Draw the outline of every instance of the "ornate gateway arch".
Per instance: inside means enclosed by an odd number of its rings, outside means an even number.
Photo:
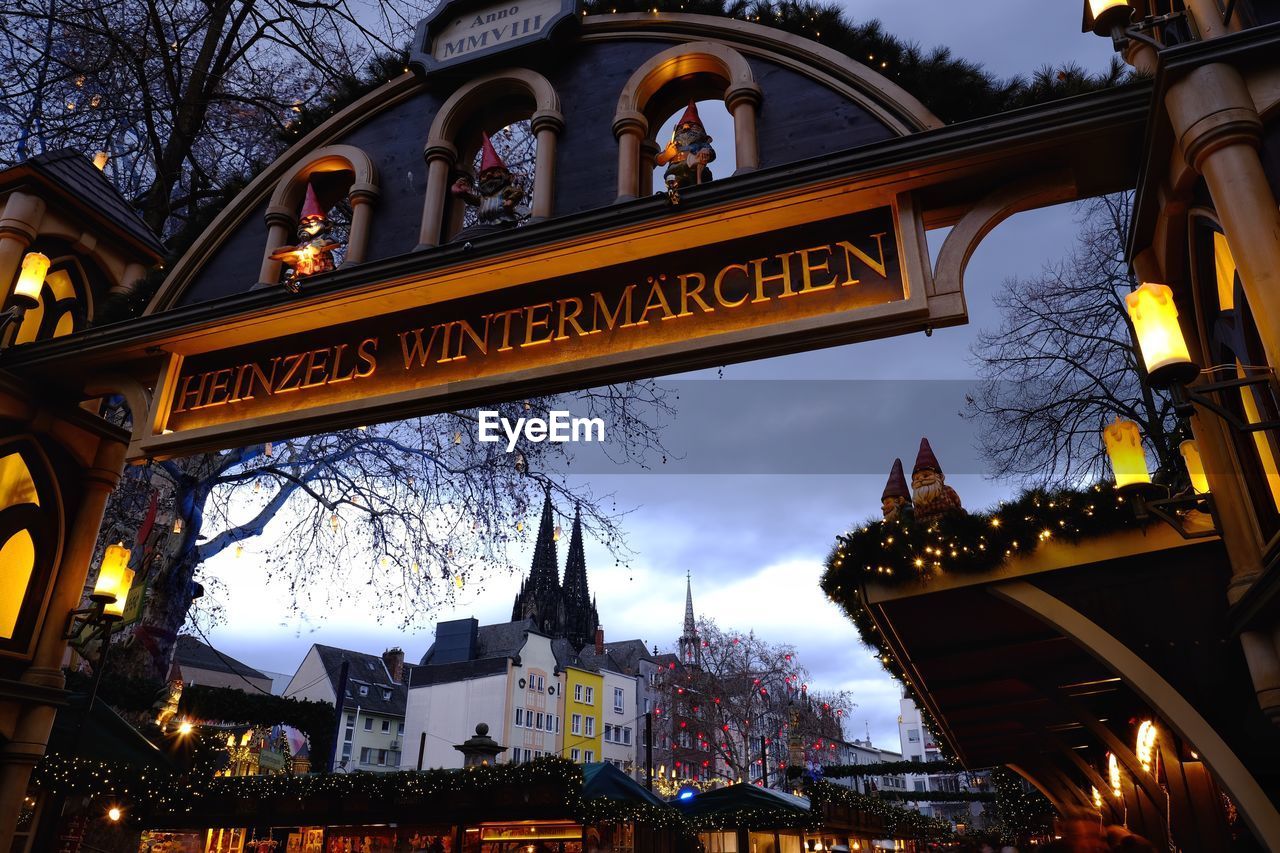
[[[820,44],[744,21],[679,14],[584,15],[571,3],[497,4],[457,0],[420,28],[413,67],[308,132],[245,187],[172,268],[142,315],[118,319],[105,308],[158,264],[163,249],[92,168],[74,154],[0,174],[0,279],[11,285],[29,248],[76,260],[87,312],[79,325],[43,324],[0,353],[0,435],[37,483],[35,550],[19,597],[2,601],[14,627],[0,639],[0,847],[6,847],[13,811],[45,746],[61,682],[62,626],[81,594],[105,498],[124,461],[186,454],[519,397],[965,323],[963,271],[976,245],[1000,220],[1020,210],[1131,187],[1137,176],[1151,89],[1144,83],[947,127],[892,80]],[[512,183],[487,137],[525,120],[535,141],[534,174]],[[695,110],[683,116],[676,141],[654,138],[665,117],[707,100],[723,101],[732,137],[708,140]],[[132,411],[131,435],[103,421],[95,399],[122,394]],[[936,268],[930,262],[927,231],[951,226]],[[712,169],[704,148],[713,142],[722,157],[734,151],[736,170]],[[27,479],[10,476],[3,487],[28,495]],[[478,209],[477,223],[463,222],[465,204]],[[668,164],[666,183],[653,177],[657,164]]]

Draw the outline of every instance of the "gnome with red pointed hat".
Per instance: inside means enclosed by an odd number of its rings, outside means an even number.
[[[903,465],[900,458],[895,458],[889,478],[882,494],[882,513],[885,521],[900,521],[904,522],[912,520],[913,510],[909,488],[904,473]]]
[[[298,244],[279,248],[272,253],[271,258],[285,263],[291,268],[282,285],[291,292],[300,292],[300,279],[319,273],[331,271],[335,266],[332,253],[342,245],[329,237],[327,216],[320,205],[312,185],[308,182],[303,208],[299,219]]]
[[[937,459],[932,450],[927,438],[922,438],[912,477],[913,501],[916,521],[927,525],[942,517],[963,512],[962,504],[955,490],[945,484],[945,479]]]
[[[669,195],[673,203],[678,203],[680,189],[711,181],[713,177],[708,165],[715,159],[716,154],[711,145],[712,139],[706,132],[699,116],[695,102],[690,100],[685,112],[676,125],[671,140],[663,151],[658,154],[655,161],[658,165],[666,165],[664,176]]]
[[[481,162],[474,180],[471,175],[463,174],[453,184],[452,193],[468,204],[477,208],[477,223],[480,228],[511,227],[527,216],[527,210],[520,204],[526,194],[518,178],[510,171],[494,148],[488,133],[482,134]]]

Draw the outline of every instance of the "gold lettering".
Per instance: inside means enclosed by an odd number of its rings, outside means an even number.
[[[422,335],[424,329],[420,328],[399,334],[404,360],[404,366],[406,370],[410,369],[416,360],[418,367],[425,367],[432,347],[439,330],[439,325],[432,327],[431,335],[424,347]],[[412,343],[408,340],[412,336]]]
[[[286,372],[274,389],[276,394],[299,390],[301,386],[302,374],[299,369],[304,362],[305,353],[300,353],[283,356]],[[298,384],[291,387],[288,385],[296,374],[298,378]]]
[[[769,282],[778,281],[782,282],[782,292],[778,298],[783,298],[794,295],[791,286],[790,259],[795,253],[787,252],[776,256],[781,263],[781,273],[767,276],[763,274],[763,265],[768,258],[761,258],[750,261],[754,268],[755,291],[756,295],[752,302],[756,303],[769,301],[770,297],[765,295],[765,285]]]
[[[552,338],[552,333],[550,329],[550,313],[552,309],[552,303],[540,303],[526,307],[526,326],[523,347],[528,347],[550,342]],[[545,337],[538,339],[534,339],[535,328],[545,328],[547,332]],[[539,319],[535,316],[535,312],[543,309],[547,310],[547,317]]]
[[[459,320],[458,324],[462,333],[469,337],[481,355],[487,355],[488,349],[488,333],[490,321],[490,314],[483,317],[484,323],[483,335],[477,333],[473,326],[465,320]],[[457,358],[464,358],[464,337],[460,333],[458,341]]]
[[[824,252],[829,255],[831,251],[830,245],[825,245],[800,250],[802,279],[801,293],[825,290],[834,288],[837,284],[838,276],[833,275],[830,281],[821,285],[814,285],[812,281],[812,273],[818,271],[830,272],[829,266],[830,258],[828,257],[820,264],[812,263],[809,256],[810,252]]]
[[[655,279],[649,279],[651,285],[650,292],[638,324],[648,324],[647,316],[651,311],[660,310],[664,320],[674,319],[676,315],[671,310],[662,287],[662,282],[666,279],[665,275]]]
[[[304,382],[299,387],[304,388],[320,387],[328,382],[328,376],[326,372],[328,365],[328,361],[331,350],[327,348],[312,351],[306,355],[307,365]]]
[[[502,318],[503,323],[502,344],[499,348],[498,352],[510,351],[513,347],[510,343],[510,335],[512,322],[512,318],[522,312],[524,308],[518,308],[500,312],[494,312],[485,319],[498,318]]]
[[[271,359],[271,371],[269,375],[263,371],[257,362],[252,362],[250,366],[252,373],[248,387],[248,392],[243,399],[253,399],[255,383],[260,384],[264,392],[269,396],[273,394],[276,369],[281,359],[277,356]]]
[[[702,273],[692,272],[678,276],[681,290],[681,312],[676,316],[681,317],[692,316],[688,306],[691,299],[698,304],[703,312],[711,313],[715,310],[700,295],[706,284],[706,277]],[[689,289],[689,281],[695,278],[698,282],[697,288]]]
[[[172,408],[174,414],[191,409],[199,408],[200,400],[203,394],[205,380],[208,374],[200,374],[200,383],[194,393],[190,391],[191,382],[197,377],[193,375],[184,376],[182,387],[177,396],[178,404]],[[188,405],[189,397],[192,404]]]
[[[342,375],[341,368],[342,357],[348,348],[348,344],[344,343],[337,345],[334,349],[334,358],[332,374],[329,380],[329,384],[335,384],[351,380],[354,376],[354,365],[346,375]]]
[[[364,363],[365,368],[355,372],[355,378],[364,378],[373,374],[377,366],[376,354],[378,345],[378,338],[372,337],[361,341],[357,348],[357,356]]]
[[[597,331],[601,331],[600,315],[603,313],[606,320],[605,328],[611,331],[617,326],[617,322],[620,317],[626,320],[619,328],[626,328],[638,324],[631,322],[632,294],[635,288],[634,283],[626,286],[613,312],[610,313],[602,292],[592,292],[593,302],[593,328]]]
[[[450,321],[433,327],[432,337],[434,341],[435,329],[442,328],[444,332],[441,348],[441,357],[437,359],[437,363],[445,363],[453,360],[449,355],[451,332],[453,327],[457,321]]]
[[[877,241],[879,256],[879,260],[874,260],[870,256],[847,241],[841,241],[837,244],[843,249],[848,279],[840,284],[846,286],[860,283],[860,279],[854,278],[853,269],[854,269],[853,260],[856,258],[875,271],[883,278],[887,278],[887,270],[884,257],[883,238],[887,232],[869,235]]]
[[[583,310],[584,305],[581,299],[577,297],[571,297],[558,300],[559,314],[558,332],[554,340],[559,341],[569,338],[565,331],[566,324],[572,325],[577,334],[582,337],[599,332],[599,329],[594,329],[589,332],[583,328],[577,319]],[[572,313],[566,313],[566,306],[572,303],[574,307]]]
[[[741,271],[745,277],[751,274],[746,264],[731,264],[721,269],[717,274],[713,282],[713,292],[717,303],[725,308],[732,308],[737,307],[745,303],[749,297],[749,294],[745,294],[735,302],[731,302],[725,299],[723,291],[723,281],[727,274],[733,270]]]
[[[229,367],[215,371],[211,374],[212,378],[205,401],[204,406],[211,406],[220,405],[228,402],[229,395],[228,390],[232,371]],[[215,398],[220,392],[225,395],[220,399]]]

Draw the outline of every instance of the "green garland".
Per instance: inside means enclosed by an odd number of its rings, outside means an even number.
[[[992,570],[1008,557],[1032,555],[1045,540],[1075,542],[1131,530],[1139,530],[1155,522],[1155,518],[1137,519],[1132,506],[1108,484],[1099,484],[1085,490],[1031,491],[988,512],[948,516],[927,526],[909,521],[871,521],[849,534],[837,537],[837,544],[828,557],[821,585],[827,596],[844,610],[887,673],[900,682],[906,696],[921,705],[918,695],[882,637],[864,603],[861,590],[862,580],[873,578],[878,585],[900,585],[923,582],[947,574],[978,574]],[[925,727],[938,738],[936,723],[926,718]]]
[[[300,730],[308,740],[311,765],[319,769],[326,766],[331,752],[337,727],[334,706],[328,702],[248,692],[233,688],[194,685],[184,688],[179,703],[179,715],[199,720],[263,726],[288,725]]]
[[[886,798],[863,794],[848,788],[828,782],[817,781],[806,784],[806,792],[810,798],[814,814],[820,815],[824,807],[828,804],[857,810],[880,817],[885,823],[886,835],[894,837],[930,839],[951,837],[955,829],[949,820],[928,817],[913,809],[909,809],[890,803]]]

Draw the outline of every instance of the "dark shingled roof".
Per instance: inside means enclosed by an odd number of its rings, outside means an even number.
[[[422,665],[414,667],[410,680],[409,687],[414,688],[433,684],[446,683],[506,673],[509,658],[504,656],[468,661],[429,665]]]
[[[256,678],[271,682],[270,678],[261,672],[227,655],[218,652],[196,638],[188,635],[180,635],[177,640],[174,660],[179,666],[240,675],[246,678]]]
[[[528,632],[537,633],[535,623],[530,619],[478,627],[477,644],[476,655],[472,660],[437,664],[432,662],[435,648],[434,642],[423,656],[420,665],[414,668],[408,686],[417,687],[505,673],[509,659],[517,657],[524,645]]]
[[[157,258],[163,257],[166,249],[135,208],[126,201],[102,171],[96,168],[88,157],[76,150],[65,148],[36,155],[7,171],[16,177],[21,175],[25,167],[62,191],[72,203],[78,202],[91,211],[96,211],[105,224],[119,231]]]
[[[315,648],[336,694],[342,662],[349,663],[347,690],[343,708],[354,708],[359,705],[361,712],[404,717],[407,695],[407,684],[394,682],[381,656],[316,644]],[[411,680],[416,668],[406,663],[405,667]],[[360,687],[366,688],[365,696],[360,694]]]

